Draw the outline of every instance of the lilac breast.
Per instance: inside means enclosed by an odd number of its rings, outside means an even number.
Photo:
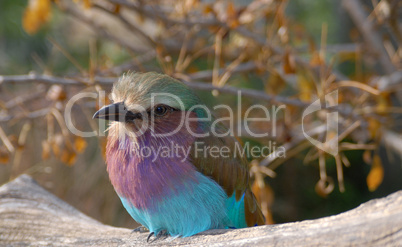
[[[194,142],[194,138],[188,131],[185,125],[176,134],[166,137],[159,137],[152,135],[151,131],[147,131],[142,135],[137,137],[137,140],[133,140],[126,135],[119,140],[115,135],[116,128],[112,128],[109,134],[106,154],[109,177],[117,193],[128,200],[132,205],[139,209],[153,209],[164,197],[173,195],[185,188],[185,183],[197,182],[196,175],[196,171],[193,165],[185,158],[189,149]],[[172,114],[162,122],[155,122],[155,132],[165,132],[175,127],[181,120],[176,116]],[[196,129],[194,121],[191,128]]]

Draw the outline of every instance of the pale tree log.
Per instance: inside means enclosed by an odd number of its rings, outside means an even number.
[[[185,245],[202,246],[301,246],[402,246],[402,191],[394,193],[384,198],[370,201],[350,211],[337,215],[314,220],[308,220],[299,222],[232,230],[212,230],[187,238],[168,238],[155,241],[147,244],[146,239],[148,233],[131,233],[131,230],[104,225],[78,211],[42,188],[31,178],[25,174],[18,178],[0,187],[0,246],[24,246],[28,245],[41,246],[68,246],[72,245],[85,246],[142,246],[146,245],[173,246]]]

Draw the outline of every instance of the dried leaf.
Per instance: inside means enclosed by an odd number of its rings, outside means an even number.
[[[300,96],[299,96],[301,100],[306,102],[310,102],[312,97],[312,92],[314,92],[314,86],[312,82],[306,78],[307,77],[299,73],[298,78],[298,80],[297,80],[300,92]]]
[[[377,98],[376,96],[377,104],[376,109],[379,114],[387,113],[387,108],[388,108],[390,104],[389,103],[389,94],[387,93],[381,93]]]
[[[316,46],[315,40],[311,37],[308,36],[307,38],[309,50],[311,53],[316,52],[317,49]]]
[[[49,89],[47,93],[46,98],[53,101],[61,101],[66,99],[66,94],[62,86],[58,85],[52,85]]]
[[[296,65],[294,57],[288,52],[286,52],[284,56],[283,68],[285,73],[288,74],[294,74],[296,71]]]
[[[23,21],[22,22],[24,30],[29,34],[33,34],[37,32],[41,25],[42,25],[48,21],[50,17],[51,13],[51,4],[50,0],[29,0],[28,6],[25,10],[23,17]]]
[[[55,135],[50,143],[51,147],[53,152],[56,157],[59,157],[61,153],[60,148],[64,140],[64,137],[60,134],[56,134],[58,135]]]
[[[100,138],[100,139],[99,143],[101,147],[101,152],[103,153],[101,153],[104,160],[106,160],[106,153],[107,139],[104,137]]]
[[[278,32],[277,32],[279,36],[282,43],[288,43],[289,41],[289,32],[287,27],[285,26],[281,26],[278,30]]]
[[[255,196],[261,207],[261,209],[266,220],[265,224],[273,224],[275,223],[272,217],[272,214],[270,210],[270,206],[273,204],[274,198],[274,193],[272,189],[269,185],[265,184],[261,187],[257,181],[258,180],[255,180],[252,186],[252,190]]]
[[[377,119],[371,118],[368,121],[368,130],[371,138],[374,139],[376,138],[374,137],[376,137],[379,130],[381,126],[381,124]]]
[[[284,9],[283,7],[278,7],[277,9],[276,7],[275,16],[275,20],[277,23],[278,27],[284,26],[285,25],[287,21],[287,17],[285,16]]]
[[[318,51],[315,51],[312,56],[311,60],[310,61],[310,65],[314,67],[316,66],[320,66],[324,64],[325,64],[325,62],[322,57]]]
[[[336,131],[330,130],[327,132],[327,140],[331,140],[337,137],[338,135],[338,133]]]
[[[42,159],[45,160],[49,158],[50,156],[51,146],[48,141],[42,141]]]
[[[75,150],[79,153],[82,153],[85,149],[87,147],[87,143],[84,139],[84,138],[77,136],[74,141],[74,146]]]
[[[59,145],[54,142],[51,142],[51,145],[53,153],[57,158],[60,154],[60,149]]]
[[[229,2],[227,8],[227,22],[230,28],[234,28],[238,27],[240,23],[239,22],[237,13],[233,2]]]
[[[332,178],[328,177],[327,176],[326,180],[322,179],[319,180],[316,185],[315,188],[316,193],[320,196],[324,198],[326,198],[333,190],[335,186]]]
[[[184,8],[188,11],[192,10],[197,8],[199,4],[199,0],[185,0],[184,4]]]
[[[285,88],[286,84],[286,83],[280,75],[276,73],[271,73],[266,82],[266,86],[265,88],[267,93],[270,94],[274,94],[274,95],[278,94]]]
[[[209,4],[205,5],[205,6],[203,10],[204,15],[205,14],[214,13],[214,11],[213,7]]]
[[[347,61],[356,61],[356,59],[358,56],[359,55],[355,53],[357,52],[352,51],[354,52],[348,52],[344,51],[346,52],[339,52],[337,55],[339,64],[340,63]]]
[[[91,0],[72,0],[76,3],[82,2],[84,9],[89,9],[92,5]]]
[[[378,19],[381,24],[387,19],[390,18],[391,10],[392,7],[391,7],[389,2],[387,1],[380,1],[376,7],[376,10],[378,11],[375,11],[377,19]]]
[[[91,0],[83,0],[83,3],[84,9],[88,9],[92,7],[92,5]]]
[[[370,164],[372,163],[372,152],[371,150],[367,150],[365,151],[364,151],[363,155],[363,159],[365,163]]]
[[[120,4],[116,4],[114,7],[113,13],[114,12],[115,14],[119,14],[121,9],[121,5]]]
[[[157,45],[155,49],[157,54],[160,56],[163,56],[164,48],[162,45]]]
[[[375,191],[382,182],[383,181],[384,173],[383,167],[381,163],[381,159],[377,153],[376,155],[374,155],[371,169],[367,177],[367,185],[370,192]]]
[[[63,150],[60,160],[64,163],[68,165],[69,166],[73,166],[76,160],[77,154],[77,153],[72,150],[68,148],[67,148]]]
[[[10,158],[10,154],[5,146],[1,146],[0,149],[0,164],[7,164],[9,162]]]

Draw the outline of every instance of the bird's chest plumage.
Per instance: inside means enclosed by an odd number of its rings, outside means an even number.
[[[138,222],[145,226],[152,232],[156,233],[162,230],[167,230],[172,236],[189,236],[208,229],[217,228],[228,226],[228,220],[225,204],[228,198],[221,186],[211,179],[198,172],[189,159],[189,150],[194,142],[195,138],[187,132],[186,128],[179,129],[176,134],[167,138],[160,138],[153,136],[148,132],[134,140],[126,135],[122,138],[116,138],[116,128],[112,128],[108,138],[107,150],[107,168],[110,179],[124,206],[131,216]],[[158,151],[166,147],[170,149],[177,147],[178,152],[171,152],[165,155]],[[177,120],[164,123],[164,130],[175,127]],[[198,128],[196,126],[192,126],[193,131]]]
[[[227,215],[225,209],[226,195],[222,188],[214,181],[198,172],[190,162],[182,157],[140,157],[141,153],[130,151],[131,144],[127,139],[122,142],[108,143],[107,152],[107,158],[109,177],[125,208],[134,219],[155,233],[166,229],[171,235],[182,236],[189,236],[208,229],[225,227],[228,223]],[[159,146],[167,144],[159,141]]]
[[[136,208],[143,209],[154,209],[158,203],[166,198],[176,194],[185,189],[187,183],[198,183],[194,166],[185,158],[185,152],[180,153],[174,152],[162,155],[162,149],[169,149],[178,144],[167,140],[160,140],[156,141],[149,138],[144,140],[152,140],[144,142],[139,145],[127,137],[122,140],[109,141],[107,148],[107,160],[109,177],[117,193],[131,202]]]

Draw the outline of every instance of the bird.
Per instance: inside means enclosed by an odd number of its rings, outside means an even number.
[[[149,230],[147,241],[154,235],[157,239],[162,236],[188,237],[209,229],[240,228],[263,225],[265,221],[257,201],[250,187],[250,176],[246,157],[234,154],[238,141],[234,136],[226,134],[228,129],[220,122],[216,123],[214,117],[208,115],[208,109],[192,89],[182,82],[167,75],[154,72],[128,72],[120,77],[113,86],[110,96],[113,103],[102,108],[94,114],[93,118],[108,120],[109,124],[106,151],[106,161],[109,178],[124,207],[133,219]],[[225,155],[217,155],[211,152],[205,152],[208,148],[217,150],[225,147]],[[165,154],[158,152],[161,148],[165,149]]]

